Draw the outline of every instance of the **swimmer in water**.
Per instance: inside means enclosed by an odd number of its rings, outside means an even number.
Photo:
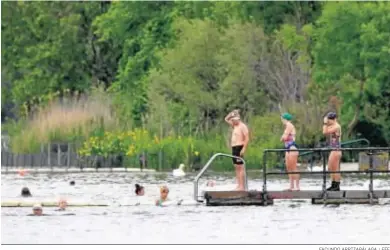
[[[249,131],[247,125],[242,122],[240,118],[239,112],[238,110],[234,110],[225,117],[225,121],[230,125],[231,125],[233,129],[231,137],[231,142],[230,142],[232,149],[232,155],[238,157],[243,158],[246,151],[249,140]],[[235,167],[236,174],[237,184],[236,190],[245,190],[245,170],[243,165],[243,161],[241,159],[233,158],[232,160]]]
[[[34,213],[27,215],[30,216],[43,216],[46,214],[43,214],[43,210],[41,204],[35,204],[33,207],[32,212]]]
[[[297,164],[299,153],[298,151],[290,151],[290,149],[297,149],[297,145],[295,142],[296,129],[295,128],[291,121],[292,119],[292,115],[288,113],[284,113],[281,117],[281,120],[285,127],[284,133],[281,138],[281,141],[284,142],[284,146],[287,151],[285,153],[285,160],[287,172],[293,172],[297,171]],[[290,188],[286,190],[291,192],[294,188],[294,183],[298,192],[300,189],[300,178],[299,174],[289,174]]]
[[[60,199],[60,201],[58,202],[58,206],[59,208],[55,211],[65,211],[67,206],[68,205],[66,200],[64,199]]]
[[[161,206],[163,203],[164,202],[168,200],[168,198],[169,190],[167,186],[164,186],[160,187],[160,197],[157,201],[156,199],[156,204],[157,206]]]
[[[135,194],[138,196],[143,196],[144,194],[144,187],[138,184],[135,184]]]
[[[30,197],[32,196],[30,191],[28,187],[23,187],[21,191],[21,196],[24,197]]]
[[[330,112],[324,117],[323,134],[328,137],[328,142],[329,140],[328,146],[333,149],[329,154],[328,163],[328,167],[329,171],[339,171],[340,167],[340,163],[342,152],[338,150],[341,146],[340,142],[341,134],[341,127],[337,120],[337,114],[334,112]],[[340,181],[341,177],[340,173],[332,173],[330,174],[332,182],[331,185],[327,190],[330,191],[340,191]]]

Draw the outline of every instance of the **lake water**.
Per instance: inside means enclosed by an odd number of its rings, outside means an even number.
[[[182,178],[174,178],[170,174],[136,173],[89,173],[87,174],[33,174],[22,177],[11,174],[1,176],[1,192],[2,202],[19,200],[30,201],[57,201],[59,197],[66,197],[69,203],[75,202],[111,204],[107,207],[70,207],[68,212],[75,213],[75,216],[61,216],[61,212],[55,212],[54,208],[44,207],[44,213],[55,215],[39,217],[25,216],[31,212],[31,208],[1,208],[1,243],[46,244],[122,244],[153,243],[157,244],[200,243],[214,244],[245,243],[323,244],[328,243],[387,244],[390,240],[390,206],[387,200],[383,200],[380,205],[349,205],[333,206],[313,205],[308,201],[297,201],[277,200],[273,206],[263,207],[250,206],[244,207],[207,207],[203,205],[193,205],[193,175]],[[169,195],[172,200],[184,199],[183,206],[172,205],[165,207],[152,206],[153,201],[158,195],[160,184],[167,184],[171,190]],[[202,180],[200,190],[204,189],[207,178],[216,180],[218,189],[234,188],[234,179],[230,176],[208,177]],[[368,181],[362,179],[344,178],[342,189],[368,189]],[[320,179],[302,179],[301,189],[320,190],[322,183]],[[268,190],[281,190],[287,187],[287,179],[269,179]],[[134,183],[145,185],[146,197],[138,199],[134,193]],[[374,189],[390,189],[390,181],[382,179],[374,182]],[[23,186],[28,186],[33,194],[33,198],[19,198],[20,191]],[[249,178],[249,189],[261,189],[262,179]],[[68,185],[71,180],[76,182],[75,186]],[[138,201],[141,205],[135,206]]]

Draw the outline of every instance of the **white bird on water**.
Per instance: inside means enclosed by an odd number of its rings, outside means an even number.
[[[180,164],[178,169],[173,170],[173,176],[178,177],[185,176],[186,174],[183,170],[185,166],[184,164]]]
[[[313,166],[312,169],[309,165],[307,168],[307,171],[314,172],[319,172],[323,171],[323,166]],[[326,171],[328,171],[328,166],[326,166]]]

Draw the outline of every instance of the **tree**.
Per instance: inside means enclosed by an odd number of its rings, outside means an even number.
[[[25,105],[28,112],[35,104],[44,104],[46,99],[56,93],[61,93],[68,89],[72,92],[85,92],[91,85],[91,80],[102,81],[106,84],[113,79],[112,68],[116,68],[116,63],[106,64],[107,44],[97,44],[91,29],[91,22],[98,15],[106,11],[107,3],[49,2],[7,2],[3,5],[2,28],[2,74],[3,80],[9,82],[7,92],[2,92],[2,98],[5,93],[10,93],[10,98],[6,97],[7,101],[14,102],[20,111]]]
[[[110,88],[117,96],[117,109],[123,119],[122,122],[127,123],[132,119],[139,126],[142,122],[142,117],[147,111],[147,103],[146,92],[147,84],[143,81],[151,68],[157,66],[159,59],[155,56],[156,52],[168,45],[172,38],[170,30],[171,14],[174,4],[173,2],[114,2],[108,12],[96,18],[94,25],[96,32],[100,37],[102,41],[114,41],[114,47],[121,48],[121,57],[119,62],[116,80]]]
[[[389,21],[390,5],[384,2],[372,3],[349,3],[343,2],[339,3],[326,3],[323,13],[316,24],[315,35],[315,46],[313,50],[313,54],[315,61],[315,65],[314,70],[316,83],[330,95],[337,94],[343,101],[342,116],[345,117],[344,121],[349,121],[347,125],[347,134],[350,136],[359,120],[364,115],[362,112],[364,104],[367,101],[368,93],[374,93],[378,96],[380,86],[385,83],[388,84],[388,79],[390,64],[389,57],[390,19]]]

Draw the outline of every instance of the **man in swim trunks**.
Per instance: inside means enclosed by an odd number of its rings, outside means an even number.
[[[225,117],[225,121],[232,126],[233,129],[231,139],[232,155],[238,157],[243,158],[246,151],[249,140],[249,131],[247,126],[241,121],[240,116],[238,110],[234,110]],[[242,160],[241,159],[233,158],[233,163],[235,167],[236,171],[237,186],[236,190],[245,190],[245,172]]]

